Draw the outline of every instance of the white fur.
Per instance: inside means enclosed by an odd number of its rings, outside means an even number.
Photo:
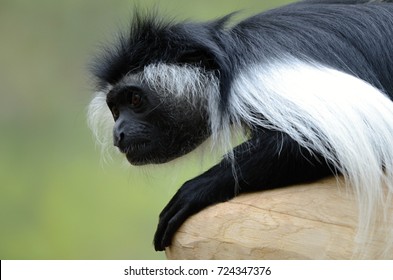
[[[113,147],[113,138],[112,134],[114,122],[112,115],[106,103],[106,96],[112,87],[113,86],[108,86],[106,90],[96,92],[93,98],[88,107],[87,117],[88,125],[92,131],[104,157],[102,158],[107,159],[110,157],[109,147]]]
[[[201,68],[188,65],[183,65],[183,66],[172,64],[157,63],[148,65],[144,69],[142,75],[142,81],[146,83],[149,87],[157,92],[161,98],[169,97],[172,99],[180,98],[189,100],[192,103],[199,103],[209,98],[210,90],[210,86],[218,83],[217,78],[211,73],[203,71]]]
[[[250,66],[236,78],[233,84],[230,102],[232,121],[239,126],[244,122],[249,126],[258,126],[277,129],[288,134],[302,146],[316,151],[335,164],[344,175],[349,185],[353,187],[359,200],[359,229],[357,239],[362,246],[367,243],[367,239],[372,237],[377,220],[384,222],[389,218],[385,210],[389,201],[384,190],[384,184],[389,193],[393,194],[393,103],[381,92],[369,84],[357,78],[339,71],[313,63],[302,62],[295,59],[287,59],[270,63],[271,64]],[[392,251],[393,237],[392,232],[390,228],[386,236],[387,252]],[[266,120],[255,118],[253,113],[263,114]],[[225,131],[231,124],[227,123]],[[385,165],[385,172],[381,166]]]
[[[159,63],[157,64],[152,64],[145,67],[142,73],[142,82],[155,91],[164,104],[169,103],[174,104],[178,110],[184,110],[186,111],[188,106],[195,110],[199,110],[210,106],[211,111],[218,106],[217,102],[219,101],[219,83],[217,77],[212,73],[203,71],[201,68],[188,65],[179,66],[181,65]]]

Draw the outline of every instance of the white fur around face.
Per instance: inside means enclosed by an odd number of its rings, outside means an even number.
[[[107,93],[111,90],[112,86],[108,86],[106,90],[100,91],[95,93],[93,98],[88,107],[87,117],[88,125],[92,131],[105,159],[110,156],[109,148],[113,146],[113,132],[114,120],[110,111],[107,105],[106,100]]]
[[[375,222],[384,217],[387,199],[384,190],[384,185],[388,187],[388,192],[393,193],[393,103],[381,92],[369,84],[357,78],[339,71],[313,63],[308,63],[290,58],[282,61],[273,62],[267,65],[255,65],[250,67],[236,78],[233,84],[230,104],[231,114],[234,122],[239,124],[244,122],[251,126],[260,126],[268,128],[273,128],[286,133],[304,147],[317,151],[336,166],[343,173],[349,184],[353,186],[359,200],[359,228],[358,239],[363,245],[373,233]],[[387,244],[393,244],[392,228],[386,236]],[[255,119],[255,113],[263,115],[267,120]]]
[[[179,104],[178,110],[184,109],[185,111],[189,107],[193,110],[200,110],[209,107],[213,112],[213,108],[218,108],[219,94],[219,82],[216,76],[211,72],[205,72],[202,68],[188,65],[180,65],[159,63],[146,66],[141,74],[141,81],[156,93],[163,103],[170,103]]]

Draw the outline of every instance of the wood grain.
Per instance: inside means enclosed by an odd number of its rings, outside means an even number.
[[[353,195],[341,180],[331,178],[311,184],[305,184],[279,189],[242,195],[227,202],[218,204],[208,208],[188,219],[175,235],[172,246],[166,249],[167,259],[348,259],[361,257],[366,259],[385,258],[393,259],[393,255],[390,251],[381,256],[381,252],[386,246],[384,239],[387,233],[387,227],[378,225],[372,239],[368,240],[367,248],[357,255],[360,245],[356,243],[357,219],[357,205]]]

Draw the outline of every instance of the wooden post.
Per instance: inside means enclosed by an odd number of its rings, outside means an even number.
[[[218,204],[208,208],[188,219],[175,235],[172,246],[166,249],[166,254],[169,259],[347,259],[356,258],[360,256],[355,253],[359,246],[356,242],[356,236],[358,221],[357,211],[358,207],[354,197],[341,180],[331,178],[314,183],[294,186],[273,190],[241,195],[227,202]],[[380,226],[368,243],[367,247],[360,257],[369,259],[384,258],[393,260],[393,250],[381,254],[388,245],[383,241],[387,233],[387,227]]]

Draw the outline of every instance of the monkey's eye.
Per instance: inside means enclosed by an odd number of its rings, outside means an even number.
[[[141,106],[142,104],[142,95],[138,93],[134,92],[131,95],[130,104],[135,108],[137,108]]]

